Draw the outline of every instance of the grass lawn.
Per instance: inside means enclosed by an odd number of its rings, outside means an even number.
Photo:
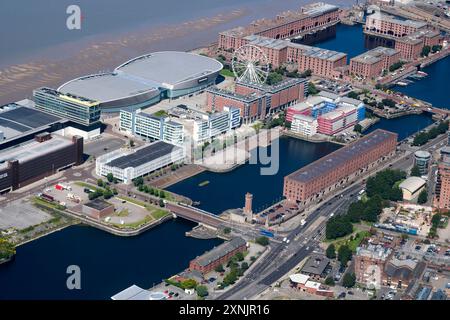
[[[222,76],[229,77],[233,77],[233,78],[235,77],[233,71],[223,68],[225,69],[222,69],[220,73]]]
[[[120,211],[119,211],[116,215],[120,217],[127,217],[129,215],[129,211],[128,209],[124,209]]]
[[[344,237],[331,242],[329,243],[334,243],[337,252],[340,246],[345,244],[354,252],[356,252],[356,248],[359,246],[363,239],[370,236],[370,232],[368,231],[358,231]],[[353,236],[353,240],[349,239]]]
[[[103,191],[105,190],[104,188],[93,184],[83,182],[79,181],[78,181],[76,182],[75,183],[75,184],[81,187],[88,188],[94,190],[99,189]]]
[[[169,214],[169,212],[163,209],[143,202],[135,199],[133,198],[122,196],[118,196],[117,198],[124,200],[144,208],[151,213],[151,217],[156,220],[161,218]]]
[[[114,223],[113,225],[117,227],[118,228],[132,229],[136,229],[137,228],[154,220],[152,216],[148,215],[145,218],[139,221],[132,223],[123,224]]]

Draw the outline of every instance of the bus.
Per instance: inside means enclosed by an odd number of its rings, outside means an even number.
[[[263,229],[261,229],[260,232],[261,235],[272,238],[274,237],[274,233],[270,231]]]

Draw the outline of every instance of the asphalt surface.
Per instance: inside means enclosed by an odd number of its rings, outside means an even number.
[[[290,240],[289,244],[283,243],[271,244],[270,251],[266,256],[249,270],[239,282],[227,291],[216,298],[222,300],[229,299],[248,299],[253,297],[267,289],[275,282],[291,270],[317,248],[325,231],[326,220],[322,222],[315,228],[311,231],[305,232],[309,225],[316,221],[320,216],[329,217],[331,213],[339,214],[355,200],[357,192],[363,187],[357,183],[352,185],[345,190],[338,196],[327,202],[310,214],[305,225],[296,227],[286,238]],[[400,155],[402,157],[388,166],[393,169],[400,169],[405,170],[413,165],[414,151],[421,150],[428,150],[439,145],[447,139],[447,135],[445,133],[434,140],[419,148],[410,147],[404,144],[399,148],[407,152]],[[317,237],[320,232],[321,236]],[[331,201],[331,205],[327,204]]]

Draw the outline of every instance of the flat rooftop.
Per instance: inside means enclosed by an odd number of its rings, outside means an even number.
[[[107,163],[106,165],[123,169],[130,167],[137,167],[150,162],[161,157],[172,153],[174,150],[181,149],[180,147],[161,141],[158,141],[151,144],[137,149],[133,152],[115,159]]]
[[[214,86],[207,89],[205,91],[221,95],[235,99],[241,101],[245,103],[249,103],[254,101],[262,96],[262,94],[257,93],[253,93],[246,95],[239,94],[232,91],[227,90],[218,88]]]
[[[58,117],[42,112],[38,110],[22,106],[16,103],[11,103],[0,107],[0,131],[4,133],[4,138],[1,142],[14,138],[27,133],[41,129],[44,129],[51,125],[62,121],[62,119]]]
[[[298,21],[312,17],[316,17],[329,12],[336,11],[339,9],[338,7],[333,5],[320,2],[304,6],[298,11],[287,11],[277,14],[275,18],[271,19],[261,19],[254,21],[246,27],[238,27],[228,30],[224,31],[219,34],[221,34],[238,37],[241,37],[253,34],[258,34],[277,27],[288,24],[295,21]]]
[[[300,182],[307,182],[319,177],[341,166],[348,161],[359,156],[360,154],[364,154],[375,146],[393,137],[397,137],[397,134],[380,129],[374,131],[354,142],[337,150],[322,158],[317,160],[310,164],[288,175],[287,178]]]
[[[310,47],[310,49],[309,49],[302,54],[305,56],[307,56],[322,59],[322,60],[335,61],[339,60],[347,56],[348,55],[344,53],[331,50],[324,49],[316,47]]]
[[[311,255],[301,270],[302,273],[312,274],[317,275],[321,275],[329,264],[331,262],[330,261],[326,256],[322,255],[314,254],[315,255]]]
[[[196,259],[197,263],[201,266],[206,266],[224,256],[228,253],[236,249],[241,246],[246,245],[246,241],[240,237],[236,237],[231,240],[224,243],[214,248],[208,252],[197,258]]]
[[[45,141],[40,143],[34,140],[31,140],[25,143],[9,148],[0,151],[0,168],[6,165],[6,161],[13,160],[19,160],[19,162],[25,162],[37,157],[56,151],[67,146],[73,145],[71,140],[58,135],[52,135],[50,140]]]
[[[426,22],[411,20],[405,19],[407,20],[397,18],[391,15],[383,14],[379,12],[377,12],[373,14],[368,17],[388,22],[402,25],[417,28],[422,28],[428,25]]]
[[[373,64],[382,60],[386,56],[390,56],[394,55],[398,53],[398,51],[394,49],[380,46],[381,47],[378,47],[363,53],[351,59],[353,61],[354,61],[367,64]]]
[[[84,204],[86,206],[100,211],[109,207],[113,205],[101,199],[97,198]]]

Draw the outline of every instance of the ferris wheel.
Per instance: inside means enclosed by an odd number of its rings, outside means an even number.
[[[253,45],[244,45],[235,50],[232,61],[232,69],[235,76],[238,81],[243,82],[259,84],[263,84],[266,80],[269,72],[269,65],[267,57],[261,49]]]

